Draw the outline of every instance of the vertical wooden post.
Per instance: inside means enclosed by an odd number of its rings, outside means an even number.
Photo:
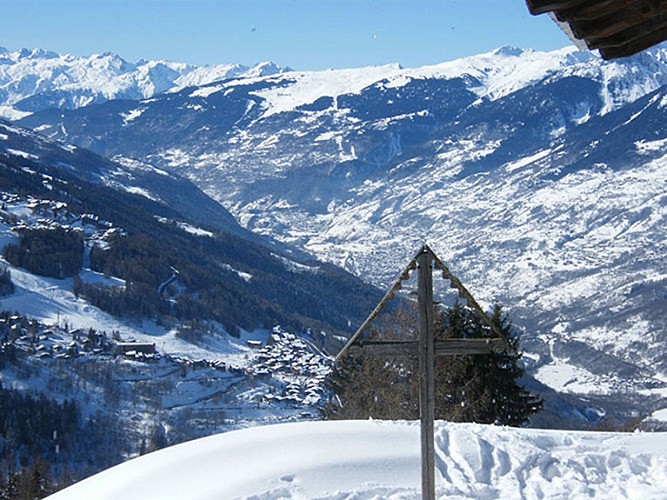
[[[417,259],[418,269],[418,298],[419,320],[419,359],[420,381],[421,456],[422,466],[422,500],[435,500],[435,475],[434,442],[435,385],[434,378],[435,343],[434,338],[432,270],[433,258],[425,246]]]

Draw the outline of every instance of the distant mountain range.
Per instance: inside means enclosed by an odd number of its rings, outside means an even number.
[[[667,50],[658,48],[622,62],[608,63],[591,54],[567,49],[547,54],[504,47],[487,54],[426,68],[405,69],[395,66],[309,73],[297,72],[250,78],[235,78],[160,95],[141,101],[116,101],[80,109],[37,112],[20,122],[49,136],[88,147],[108,157],[131,157],[182,173],[224,204],[244,226],[309,250],[381,285],[392,275],[421,240],[429,240],[487,303],[497,299],[507,304],[527,332],[524,342],[534,354],[535,372],[545,378],[566,360],[575,380],[586,379],[594,391],[614,391],[618,380],[633,380],[642,387],[665,371],[665,303],[664,224],[665,126],[663,85],[667,82]]]
[[[163,92],[233,77],[266,76],[290,70],[268,62],[260,63],[252,67],[234,64],[206,66],[200,66],[168,61],[141,61],[131,63],[110,52],[83,57],[66,54],[58,54],[40,49],[23,49],[11,52],[0,46],[0,117],[15,119],[35,111],[51,108],[71,109],[112,99],[144,99]]]
[[[231,212],[243,227],[308,251],[377,285],[386,285],[426,240],[484,305],[502,301],[521,330],[528,373],[557,390],[593,398],[600,413],[624,406],[627,412],[650,412],[663,407],[667,375],[667,231],[667,115],[667,49],[660,46],[626,60],[607,63],[591,53],[567,49],[546,53],[507,47],[492,52],[431,67],[405,69],[395,65],[332,71],[275,73],[265,76],[230,76],[215,82],[181,88],[140,100],[118,99],[76,109],[35,109],[18,123],[51,138],[82,146],[120,162],[139,161],[186,177]]]

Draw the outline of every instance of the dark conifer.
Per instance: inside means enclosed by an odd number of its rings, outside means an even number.
[[[436,358],[436,418],[451,421],[489,423],[518,426],[526,423],[531,415],[542,408],[542,399],[526,391],[518,382],[524,373],[519,363],[521,356],[517,337],[507,317],[500,306],[495,306],[490,319],[508,339],[515,351],[506,353],[469,356],[444,356]],[[418,366],[416,357],[343,359],[336,367],[326,382],[332,398],[323,411],[325,418],[418,419]],[[436,338],[482,338],[491,336],[492,332],[471,310],[458,304],[436,315]],[[409,315],[402,313],[385,322],[392,325],[390,337],[395,338],[398,329],[403,331],[402,340],[414,339],[414,327],[410,325]],[[380,329],[371,334],[378,338],[387,339],[387,332]]]

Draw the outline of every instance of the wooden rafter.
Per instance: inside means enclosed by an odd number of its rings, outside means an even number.
[[[570,28],[565,32],[575,41],[582,40],[590,50],[598,49],[603,58],[612,59],[629,56],[646,49],[667,39],[667,0],[526,0],[528,10],[534,15],[550,13],[559,24],[565,24]]]
[[[504,340],[499,338],[481,339],[467,339],[451,338],[434,342],[436,356],[449,355],[465,355],[488,354],[494,352],[498,353],[506,351],[506,345]],[[353,357],[386,357],[406,355],[413,355],[417,352],[418,342],[414,341],[385,341],[379,342],[373,341],[369,341],[362,344],[355,344],[349,347],[347,354]]]

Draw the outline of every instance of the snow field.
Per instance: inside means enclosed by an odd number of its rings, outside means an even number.
[[[419,425],[415,422],[393,422],[368,420],[295,423],[251,428],[208,437],[161,450],[124,463],[78,483],[50,497],[54,499],[150,499],[154,498],[209,499],[231,498],[262,499],[420,499],[420,474]],[[436,493],[439,498],[633,498],[652,499],[667,498],[667,433],[604,433],[518,429],[483,425],[436,422]]]

